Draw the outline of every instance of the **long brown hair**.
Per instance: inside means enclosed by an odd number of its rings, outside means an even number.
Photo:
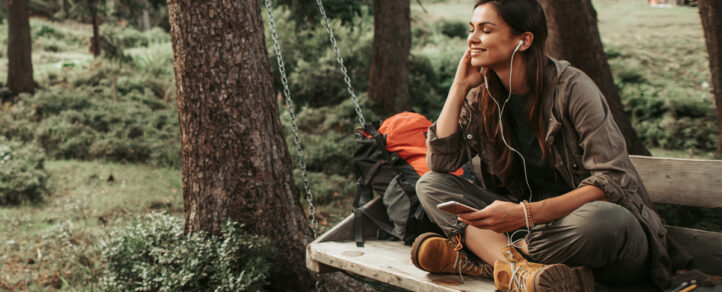
[[[493,5],[501,17],[511,27],[513,35],[518,35],[529,31],[535,36],[531,45],[526,51],[516,53],[522,53],[526,62],[527,85],[530,90],[527,95],[530,101],[528,119],[542,151],[543,157],[548,157],[548,148],[544,142],[544,131],[546,126],[542,110],[542,97],[544,82],[544,74],[543,69],[546,62],[546,57],[544,48],[548,33],[545,14],[540,4],[535,0],[478,0],[473,8],[487,3]],[[489,138],[495,147],[496,153],[501,153],[497,166],[498,175],[504,179],[511,173],[514,158],[512,152],[503,143],[498,125],[499,121],[499,115],[497,107],[486,90],[482,90],[479,107],[482,113],[484,125],[483,129],[485,136]],[[499,76],[491,70],[485,70],[489,90],[494,97],[507,97]],[[503,134],[507,141],[511,142],[509,131],[505,128]],[[508,124],[504,118],[503,124]],[[503,99],[498,101],[503,104]]]

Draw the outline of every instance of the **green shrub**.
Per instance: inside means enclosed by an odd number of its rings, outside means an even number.
[[[222,236],[210,236],[203,232],[199,232],[188,235],[184,234],[184,220],[161,214],[150,214],[145,222],[112,231],[102,242],[102,259],[105,266],[105,272],[99,284],[105,291],[261,291],[267,283],[267,278],[272,268],[272,258],[275,252],[270,240],[246,233],[241,225],[228,222],[222,227]]]
[[[358,121],[354,106],[351,100],[345,100],[339,105],[316,108],[304,107],[297,114],[297,124],[300,131],[299,135],[304,149],[305,159],[309,173],[310,184],[316,200],[320,204],[331,203],[336,197],[353,194],[355,190],[353,166],[353,154],[356,148],[354,129],[358,127]],[[281,121],[283,126],[289,153],[294,165],[294,174],[295,182],[301,194],[305,196],[305,190],[298,163],[297,152],[291,127],[290,116],[286,108],[281,105]],[[370,111],[368,101],[364,95],[360,95],[360,103],[367,121],[376,121],[380,118]]]
[[[51,52],[67,52],[86,45],[85,39],[78,34],[72,33],[68,33],[56,27],[56,23],[54,22],[42,20],[34,20],[30,22],[32,46],[34,52],[50,51]]]
[[[453,46],[445,45],[430,45],[429,47],[417,48],[412,51],[412,57],[410,63],[410,75],[409,75],[411,99],[414,110],[422,114],[431,120],[435,120],[443,106],[447,93],[453,82],[460,57],[464,53]],[[435,42],[441,43],[453,41],[447,37],[442,35],[437,35]]]
[[[66,35],[60,31],[59,31],[52,26],[46,23],[41,23],[31,27],[31,35],[33,40],[43,38],[53,38],[60,39]]]
[[[304,149],[306,163],[309,171],[322,172],[331,175],[338,175],[345,176],[353,174],[352,154],[355,150],[356,146],[354,135],[354,129],[359,126],[355,110],[351,100],[347,100],[338,105],[316,108],[305,107],[296,113],[299,136]],[[291,126],[290,116],[286,109],[282,107],[281,119],[290,155],[295,165],[299,164]],[[361,96],[360,101],[366,121],[377,121],[379,117],[369,110],[369,105],[365,96]]]
[[[695,152],[711,152],[715,150],[718,132],[714,110],[710,97],[705,94],[701,95],[695,89],[681,87],[675,84],[650,84],[645,82],[640,84],[632,83],[620,83],[622,99],[626,114],[630,117],[633,126],[646,146],[661,147],[665,149],[684,150]]]
[[[365,14],[371,8],[370,1],[342,0],[326,0],[323,3],[327,16],[332,20],[338,20],[345,24],[352,22],[356,18]],[[310,5],[306,2],[295,0],[281,0],[274,3],[279,6],[292,12],[288,20],[290,20],[298,23],[301,29],[311,26],[318,25],[321,19],[318,9],[316,5]]]
[[[607,57],[607,59],[612,59],[617,58],[622,56],[622,52],[616,48],[608,47],[609,48],[605,48],[605,53]]]
[[[116,60],[126,63],[132,61],[132,57],[127,52],[130,48],[148,47],[159,43],[168,44],[167,49],[169,53],[173,53],[170,49],[170,36],[160,28],[154,28],[148,31],[143,32],[131,27],[121,27],[113,25],[101,25],[101,35],[103,39],[102,46],[102,52],[105,58]],[[170,67],[172,70],[172,62]]]
[[[458,21],[452,21],[444,20],[439,24],[441,33],[451,38],[467,38],[469,29],[468,24]]]
[[[337,197],[348,196],[354,194],[356,190],[355,180],[352,174],[345,176],[333,174],[328,174],[321,172],[308,172],[309,184],[314,196],[314,203],[322,205],[332,203]],[[302,174],[300,169],[297,168],[293,170],[294,180],[302,199],[304,199],[300,202],[306,202],[305,199],[306,193]]]
[[[301,106],[308,105],[315,107],[337,104],[349,97],[343,77],[336,60],[336,55],[330,44],[325,25],[315,25],[305,30],[296,31],[296,22],[291,19],[291,13],[286,8],[278,8],[273,10],[290,89],[295,101]],[[373,36],[373,18],[366,13],[345,24],[337,19],[330,22],[338,45],[353,86],[357,94],[367,91],[371,57],[371,43]],[[275,89],[280,92],[282,88],[275,55],[274,46],[269,25],[266,25],[266,37]]]
[[[419,54],[411,56],[409,68],[409,90],[410,96],[413,101],[413,107],[416,112],[420,113],[430,119],[434,119],[440,111],[444,103],[447,88],[442,88],[440,84],[446,84],[440,80],[440,76],[428,57],[424,55]]]
[[[160,100],[166,101],[175,99],[175,90],[173,64],[173,57],[171,45],[168,41],[164,43],[156,43],[132,55],[135,74],[129,74],[125,76],[126,80],[118,79],[119,84],[124,81],[123,85],[119,85],[119,90],[131,84],[140,84],[142,88],[149,91]]]
[[[45,155],[42,149],[32,144],[25,144],[18,142],[8,140],[0,136],[0,205],[11,204],[17,204],[24,201],[38,202],[47,191],[46,186],[48,175],[44,168]]]
[[[717,232],[722,232],[722,213],[717,210],[708,208],[685,206],[657,203],[654,204],[664,223],[667,225],[691,228],[699,229]]]
[[[0,136],[15,140],[26,142],[33,141],[35,134],[35,128],[32,122],[28,121],[34,118],[35,111],[20,99],[21,102],[12,106],[8,111],[0,111]]]
[[[28,9],[31,15],[40,15],[49,18],[53,16],[56,11],[60,9],[60,1],[40,0],[27,0]]]
[[[117,75],[121,76],[116,83],[117,101],[113,97],[111,69],[101,67],[95,71],[71,76],[70,80],[38,90],[34,95],[21,98],[19,103],[7,111],[0,113],[0,122],[4,123],[0,130],[0,135],[23,141],[36,141],[51,157],[65,159],[100,159],[123,162],[144,162],[161,166],[180,167],[180,145],[177,107],[172,97],[166,97],[166,87],[145,86],[149,81],[137,76],[133,76],[126,68],[115,69]],[[154,76],[156,81],[167,77]],[[73,89],[75,83],[84,85]],[[168,100],[160,99],[159,94]]]

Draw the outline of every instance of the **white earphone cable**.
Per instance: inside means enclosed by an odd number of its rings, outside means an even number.
[[[508,144],[505,138],[502,121],[502,117],[506,104],[510,100],[512,93],[512,84],[513,62],[514,56],[523,43],[521,40],[514,50],[511,57],[509,72],[509,92],[507,98],[501,106],[500,106],[498,101],[492,95],[488,87],[488,82],[486,76],[483,77],[486,90],[499,111],[499,130],[501,134],[502,141],[506,147],[516,154],[521,158],[526,185],[529,191],[529,202],[531,202],[533,193],[528,178],[526,162],[524,156],[517,150]],[[512,239],[515,234],[521,231],[527,231],[527,236],[523,237],[527,239],[530,231],[527,226],[526,230],[518,230],[509,235],[507,233],[508,244],[517,248],[521,248],[515,244],[523,239],[519,239],[513,242]]]
[[[515,49],[512,54],[510,63],[509,82],[509,92],[507,98],[502,106],[500,106],[497,100],[493,96],[489,90],[488,85],[488,81],[485,75],[484,78],[485,87],[489,95],[496,105],[499,112],[499,129],[501,133],[502,141],[506,147],[515,153],[521,158],[524,174],[526,184],[529,191],[530,196],[528,201],[531,202],[532,200],[532,189],[529,182],[528,177],[526,164],[524,156],[516,149],[509,145],[505,138],[504,133],[502,121],[502,116],[505,109],[506,103],[510,100],[512,93],[512,86],[513,62],[514,56],[520,47],[523,43],[521,40],[519,44]]]

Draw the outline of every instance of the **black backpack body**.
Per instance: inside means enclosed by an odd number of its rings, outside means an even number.
[[[402,240],[405,244],[410,245],[419,234],[426,232],[433,232],[442,233],[439,227],[430,220],[421,205],[416,195],[415,186],[420,177],[415,169],[395,152],[388,151],[386,147],[386,138],[376,130],[378,128],[373,124],[367,124],[364,129],[356,131],[357,149],[354,154],[354,168],[356,177],[357,191],[353,204],[354,210],[354,233],[357,246],[363,246],[362,221],[361,215],[367,217],[378,227],[377,236],[380,239]],[[376,194],[382,195],[387,217],[379,218],[366,212],[360,207],[372,200]]]

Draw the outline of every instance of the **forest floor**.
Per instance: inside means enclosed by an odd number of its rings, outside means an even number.
[[[184,213],[180,170],[139,164],[130,164],[96,161],[50,160],[45,163],[50,176],[49,194],[42,203],[0,208],[0,291],[30,290],[37,291],[54,289],[92,291],[102,270],[100,247],[103,237],[114,228],[134,223],[145,214],[160,212],[182,217]],[[669,9],[647,7],[643,1],[593,0],[598,15],[600,32],[607,50],[620,52],[621,58],[609,59],[613,70],[635,70],[649,80],[684,80],[679,86],[693,90],[708,90],[709,73],[701,27],[696,9],[681,7]],[[90,26],[73,23],[60,24],[34,18],[32,22],[52,26],[65,34],[74,36],[81,43],[43,43],[42,39],[33,43],[33,55],[36,79],[41,85],[53,74],[66,74],[65,67],[87,68],[93,62],[85,41],[90,35]],[[470,15],[470,2],[457,0],[443,1],[423,1],[428,16],[416,3],[411,1],[413,19],[431,22],[435,19],[454,19],[465,23]],[[326,231],[345,217],[351,214],[353,194],[337,194],[331,203],[317,206],[321,232]],[[657,156],[711,159],[714,154],[652,148],[652,153]],[[462,39],[448,45],[462,48],[466,45]],[[0,68],[6,68],[6,58],[1,58]],[[0,70],[0,80],[6,80],[5,70]],[[171,49],[168,43],[158,45],[164,49]],[[129,54],[144,53],[130,49]],[[5,34],[6,24],[0,34]]]
[[[89,291],[101,271],[99,246],[103,237],[111,228],[130,224],[142,215],[154,212],[161,212],[183,217],[183,203],[180,171],[176,169],[160,168],[143,165],[78,161],[48,161],[45,166],[50,175],[49,194],[41,204],[28,204],[12,207],[2,207],[0,217],[0,290],[38,290],[63,287],[81,290],[87,282]]]

